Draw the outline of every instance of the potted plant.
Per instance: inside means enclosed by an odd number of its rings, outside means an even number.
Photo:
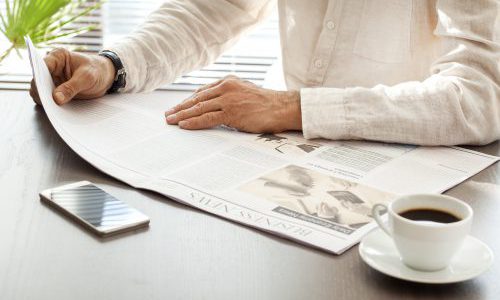
[[[68,26],[73,22],[95,10],[100,7],[102,2],[99,0],[92,1],[82,0],[5,0],[5,10],[0,13],[0,32],[9,43],[3,52],[0,52],[0,64],[14,50],[20,55],[19,49],[25,48],[24,37],[28,35],[36,46],[47,47],[59,39],[71,37],[91,30],[96,27],[92,25],[84,26],[77,28]]]

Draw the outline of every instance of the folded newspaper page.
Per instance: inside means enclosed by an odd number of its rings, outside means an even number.
[[[247,134],[225,128],[197,131],[187,131],[165,123],[163,112],[189,95],[184,92],[156,92],[148,94],[109,95],[92,101],[73,101],[63,106],[56,105],[52,97],[54,85],[45,63],[31,42],[27,39],[34,76],[45,111],[57,132],[76,153],[100,170],[134,187],[155,191],[172,199],[222,217],[334,253],[339,254],[359,242],[362,237],[376,226],[372,220],[371,207],[376,203],[388,203],[399,195],[414,193],[441,193],[496,162],[499,158],[457,147],[433,147],[353,141],[306,140],[299,134]]]

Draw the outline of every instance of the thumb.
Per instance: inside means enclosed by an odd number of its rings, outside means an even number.
[[[73,76],[67,81],[63,83],[56,88],[53,93],[53,97],[56,103],[60,105],[64,104],[70,101],[80,92],[85,89],[84,82],[80,80],[79,76]]]

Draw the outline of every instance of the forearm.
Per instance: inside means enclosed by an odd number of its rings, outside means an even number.
[[[129,36],[118,43],[108,48],[116,52],[122,60],[127,71],[128,80],[124,91],[133,92],[151,90],[162,84],[171,82],[178,76],[211,63],[228,47],[234,43],[244,30],[261,20],[267,13],[270,7],[269,1],[263,0],[256,2],[251,2],[236,0],[222,0],[214,1],[192,0],[190,1],[168,1],[148,17],[147,21]]]
[[[500,138],[500,92],[498,86],[491,82],[467,83],[447,78],[431,78],[424,82],[407,82],[393,87],[379,86],[372,88],[324,89],[305,89],[301,90],[303,132],[306,138],[349,139],[361,139],[427,145],[485,144]]]

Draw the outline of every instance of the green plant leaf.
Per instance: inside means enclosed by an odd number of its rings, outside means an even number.
[[[66,27],[95,10],[101,7],[103,0],[90,1],[84,0],[5,0],[5,5],[6,9],[3,15],[0,15],[0,31],[11,43],[15,50],[25,47],[24,36],[30,36],[35,45],[50,44],[54,43],[58,39],[68,38],[96,28],[96,26],[91,24],[77,28],[68,28]]]

